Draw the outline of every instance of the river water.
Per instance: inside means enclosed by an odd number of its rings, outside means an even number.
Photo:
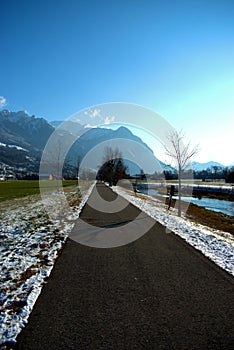
[[[203,197],[199,200],[198,198],[190,197],[182,197],[181,199],[184,201],[189,202],[213,211],[220,212],[226,214],[230,216],[234,216],[234,202],[229,201]],[[142,193],[151,195],[152,196],[156,197],[160,194],[154,189],[140,189],[139,191]],[[176,196],[173,198],[177,198]],[[167,197],[169,196],[164,196]]]

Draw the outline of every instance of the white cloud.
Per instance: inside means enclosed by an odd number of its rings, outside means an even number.
[[[91,116],[90,114],[91,118],[94,118],[101,115],[100,114],[101,111],[97,109],[95,109],[91,111]]]
[[[5,107],[7,103],[6,98],[5,98],[2,96],[0,96],[0,108],[4,107],[4,105]]]
[[[113,117],[106,117],[104,120],[104,124],[110,124],[110,123],[115,121],[115,116],[111,116]]]
[[[101,110],[97,109],[90,109],[86,111],[85,110],[84,115],[91,117],[89,118],[95,118],[99,116],[100,116],[100,114]]]

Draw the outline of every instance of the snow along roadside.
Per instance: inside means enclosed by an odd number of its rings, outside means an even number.
[[[1,282],[0,301],[0,345],[6,343],[14,343],[17,336],[25,325],[36,301],[41,292],[43,285],[53,269],[54,263],[58,255],[81,212],[93,189],[95,182],[89,189],[82,194],[82,199],[78,206],[70,207],[62,204],[60,193],[53,193],[43,200],[39,200],[34,196],[18,199],[3,210],[0,216],[0,262],[1,266],[0,277]],[[60,220],[50,220],[46,214],[45,209],[45,205],[51,205],[56,218],[58,216]]]
[[[220,267],[227,271],[230,274],[234,276],[234,236],[229,233],[213,229],[193,222],[184,218],[176,216],[175,209],[169,212],[165,209],[165,205],[163,203],[152,197],[147,195],[141,195],[141,198],[122,188],[123,187],[115,186],[117,187],[112,187],[113,191],[122,196],[134,205],[167,228],[168,232],[171,231],[178,235],[191,245],[203,253],[207,257]]]

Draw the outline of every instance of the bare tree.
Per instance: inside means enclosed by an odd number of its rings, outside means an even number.
[[[77,157],[76,167],[75,168],[77,180],[77,185],[79,188],[79,178],[80,174],[79,176],[80,167],[82,158],[79,154]]]
[[[113,148],[109,146],[106,146],[104,150],[103,161],[103,163],[105,163],[112,160],[113,159],[118,159],[122,158],[122,153],[117,146],[115,149],[111,149]]]
[[[103,158],[103,163],[98,172],[97,177],[98,179],[103,180],[109,182],[110,185],[116,185],[118,181],[118,180],[122,179],[126,176],[127,166],[125,165],[123,160],[121,151],[117,148],[113,149],[112,148],[107,146],[104,151],[105,152]]]
[[[176,166],[178,174],[178,194],[179,198],[178,203],[178,216],[181,216],[181,182],[183,171],[187,168],[191,158],[199,151],[198,146],[192,147],[189,141],[186,145],[183,141],[185,137],[184,133],[181,131],[177,132],[179,131],[174,131],[168,135],[168,139],[169,143],[168,145],[164,145],[166,155],[170,157],[172,159]]]
[[[43,157],[40,166],[40,172],[43,174],[50,174],[53,179],[55,180],[57,191],[59,192],[63,175],[62,176],[63,170],[64,162],[66,154],[65,153],[62,141],[60,138],[56,137],[51,141],[50,142],[49,146],[45,149],[43,153]]]

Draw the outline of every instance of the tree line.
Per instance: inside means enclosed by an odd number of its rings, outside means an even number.
[[[234,167],[230,168],[226,167],[225,168],[221,167],[216,167],[216,169],[212,169],[214,168],[212,167],[205,170],[199,170],[201,171],[189,169],[190,170],[183,170],[181,174],[181,178],[185,179],[193,177],[195,179],[205,181],[203,182],[208,181],[223,180],[227,183],[234,183]],[[177,180],[178,178],[178,172],[175,170],[166,170],[160,173],[156,172],[148,177],[152,179],[160,179],[164,178],[167,180]]]

